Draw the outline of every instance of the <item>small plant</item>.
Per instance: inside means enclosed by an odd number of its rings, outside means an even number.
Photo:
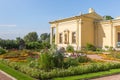
[[[69,44],[66,48],[66,51],[72,53],[74,52],[74,47],[70,45]]]
[[[94,45],[88,43],[86,46],[86,50],[89,51],[95,51],[96,49]]]
[[[96,48],[96,51],[99,52],[103,52],[104,50],[100,48]]]
[[[106,49],[108,52],[109,46],[106,45],[105,47],[105,51]]]
[[[111,51],[113,51],[113,47],[111,45],[108,50]]]

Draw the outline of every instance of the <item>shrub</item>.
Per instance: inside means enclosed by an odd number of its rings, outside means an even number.
[[[94,45],[88,43],[86,46],[86,50],[91,51],[95,51],[96,49]]]
[[[77,66],[79,63],[77,59],[71,58],[66,58],[64,64],[64,68],[67,68],[71,66]]]
[[[65,53],[65,49],[66,48],[62,47],[58,50],[62,53]]]
[[[82,63],[90,61],[90,60],[91,59],[86,56],[80,56],[77,58],[78,62]]]
[[[43,69],[47,71],[53,68],[54,66],[53,60],[53,56],[48,52],[47,51],[43,53],[41,53],[39,63],[40,61],[40,65],[41,69]]]
[[[110,46],[105,46],[106,51],[111,51],[109,52],[114,51],[113,47],[112,46],[108,47]]]
[[[74,47],[70,45],[69,44],[66,48],[66,51],[72,53],[74,52]]]
[[[41,44],[38,42],[30,42],[26,44],[26,48],[29,49],[40,49]]]
[[[102,52],[102,49],[100,48],[96,48],[97,53],[98,52]]]
[[[109,51],[113,51],[113,47],[111,45],[108,50]]]
[[[53,57],[54,67],[59,68],[63,67],[64,60],[64,56],[63,53],[64,55],[63,51],[59,50],[57,51],[53,54]]]
[[[2,48],[0,48],[0,55],[6,53],[6,50]]]
[[[110,47],[106,45],[105,48],[108,49]]]

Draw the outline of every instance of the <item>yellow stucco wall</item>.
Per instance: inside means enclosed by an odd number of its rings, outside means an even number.
[[[76,47],[76,44],[72,44],[72,32],[76,32],[77,28],[77,21],[75,20],[70,20],[72,21],[67,21],[59,23],[58,26],[58,34],[61,33],[63,34],[63,44],[57,44],[59,47],[66,47],[68,44],[64,44],[64,31],[67,30],[69,31],[69,41],[69,45],[71,45],[75,47]],[[57,42],[59,43],[59,41]],[[59,40],[59,39],[58,38],[58,40]]]
[[[111,41],[111,36],[112,38],[111,34],[112,30],[111,32],[112,28],[111,30],[112,27],[110,23],[106,23],[102,22],[104,23],[98,23],[98,27],[97,30],[98,28],[96,35],[97,33],[96,37],[97,35],[97,47],[103,47],[104,48],[106,46],[112,46]]]
[[[81,29],[81,46],[84,47],[85,47],[87,43],[93,44],[94,46],[94,23],[92,19],[90,19],[84,18],[83,21],[82,25],[80,26],[82,26]]]

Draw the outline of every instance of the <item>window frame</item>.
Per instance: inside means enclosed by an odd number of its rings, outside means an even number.
[[[62,44],[63,42],[63,34],[61,33],[59,33],[59,43]]]
[[[76,44],[76,32],[72,32],[72,44]]]

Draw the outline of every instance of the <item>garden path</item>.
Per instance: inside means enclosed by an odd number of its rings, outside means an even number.
[[[120,74],[116,74],[116,75],[107,76],[99,78],[93,79],[89,79],[92,80],[120,80]]]
[[[102,57],[102,56],[95,54],[90,54],[86,56],[89,57],[91,59],[95,60],[99,60],[109,62],[118,62],[120,61],[112,60],[107,60]]]
[[[0,70],[0,80],[17,80],[6,73]]]

